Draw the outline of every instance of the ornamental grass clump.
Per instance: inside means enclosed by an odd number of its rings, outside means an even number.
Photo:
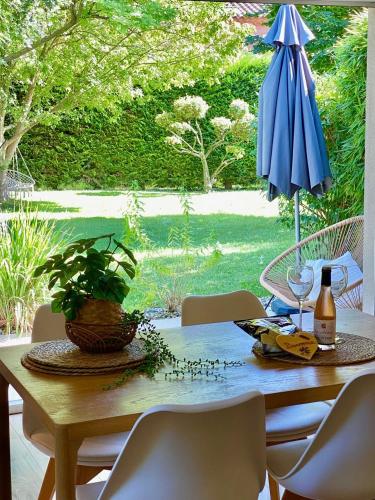
[[[248,103],[240,99],[233,100],[227,109],[228,116],[218,116],[208,120],[207,115],[210,107],[201,96],[185,96],[174,100],[172,112],[164,112],[156,116],[156,123],[163,128],[170,134],[165,138],[165,142],[179,153],[196,157],[200,162],[203,174],[203,187],[206,192],[210,191],[218,180],[223,170],[233,163],[243,158],[245,154],[244,144],[249,141],[255,130],[254,124],[255,118],[250,112]]]
[[[8,334],[13,332],[24,335],[30,332],[33,316],[38,306],[49,300],[48,281],[47,277],[34,277],[35,267],[39,266],[51,255],[60,249],[64,239],[56,234],[54,226],[51,222],[44,220],[39,220],[37,213],[22,209],[15,217],[0,224],[0,327],[3,332]]]

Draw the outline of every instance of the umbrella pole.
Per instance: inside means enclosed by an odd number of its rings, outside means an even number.
[[[295,236],[296,244],[300,242],[301,241],[300,220],[300,215],[299,194],[299,190],[297,190],[294,195],[294,204],[295,226]],[[301,252],[299,247],[296,252],[296,264],[299,265],[301,264]]]
[[[294,195],[294,204],[295,224],[295,235],[296,243],[298,243],[301,241],[300,222],[300,216],[299,195],[299,191],[296,191]]]

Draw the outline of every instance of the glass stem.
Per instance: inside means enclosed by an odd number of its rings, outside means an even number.
[[[299,300],[298,303],[299,301],[299,329],[302,330],[302,316],[303,304],[303,300]]]

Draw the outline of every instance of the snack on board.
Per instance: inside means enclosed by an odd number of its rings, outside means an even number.
[[[276,338],[276,342],[281,349],[286,352],[293,355],[309,360],[311,359],[318,349],[318,343],[314,335],[306,332],[301,331],[295,334],[287,335],[278,335]]]

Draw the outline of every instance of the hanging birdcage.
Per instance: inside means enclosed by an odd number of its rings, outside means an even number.
[[[18,147],[12,161],[12,168],[7,171],[5,182],[5,194],[8,199],[12,193],[14,197],[24,197],[30,193],[34,191],[35,182],[27,166],[26,162]],[[21,171],[21,167],[23,171],[25,172]]]

